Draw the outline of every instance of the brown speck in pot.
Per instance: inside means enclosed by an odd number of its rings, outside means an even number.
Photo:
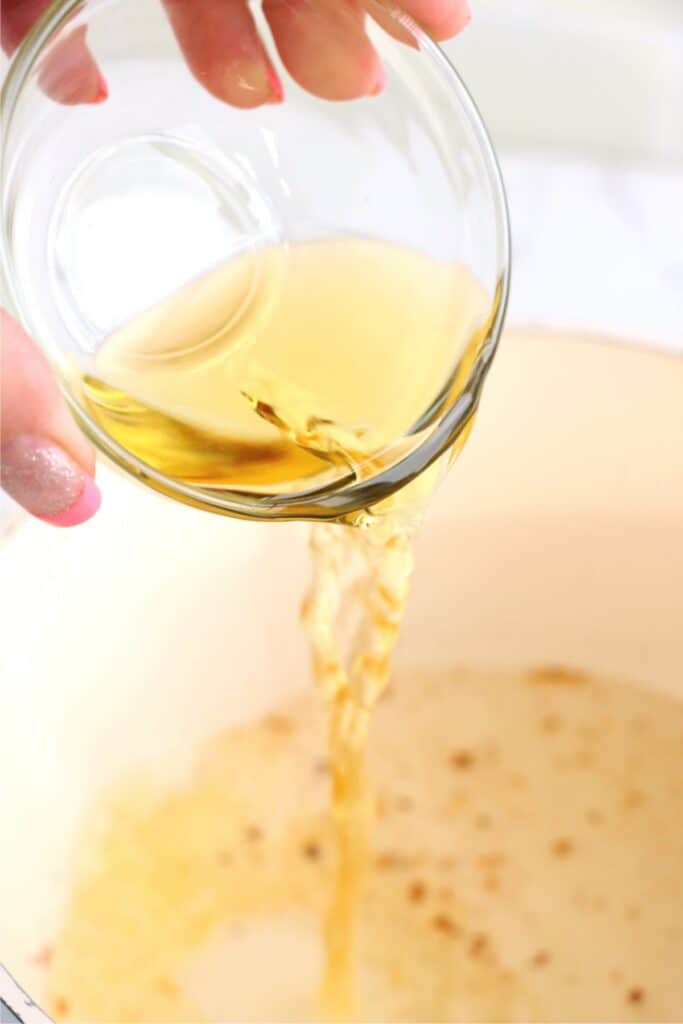
[[[550,951],[542,949],[536,952],[532,957],[530,962],[533,967],[540,968],[547,966],[552,959]]]
[[[491,817],[486,814],[482,813],[475,816],[474,820],[474,824],[477,829],[481,831],[485,831],[491,828],[493,823]]]
[[[443,856],[438,862],[438,866],[440,870],[445,871],[452,871],[456,866],[456,859],[452,856]]]
[[[507,855],[501,851],[489,851],[478,856],[476,863],[480,869],[489,870],[495,869],[504,865],[507,860]]]
[[[531,682],[538,685],[578,685],[587,682],[587,676],[582,672],[559,665],[548,665],[535,667],[528,672],[528,677]]]
[[[258,826],[250,825],[245,829],[245,837],[249,843],[255,843],[260,842],[263,838],[263,832]]]
[[[46,968],[51,964],[54,954],[54,948],[49,945],[45,945],[37,952],[33,958],[33,962],[36,966]]]
[[[396,808],[401,812],[407,813],[414,809],[414,805],[413,801],[409,796],[401,795],[396,800]]]
[[[478,958],[484,956],[489,950],[489,939],[484,933],[478,933],[473,935],[469,945],[468,952],[472,958]]]
[[[627,998],[629,1003],[635,1005],[642,1003],[645,996],[644,990],[639,987],[635,987],[628,990]]]
[[[500,882],[498,876],[494,875],[485,875],[482,882],[484,890],[488,892],[498,892],[500,888]]]
[[[178,995],[178,988],[175,982],[168,978],[164,977],[158,979],[157,985],[158,991],[162,994],[170,997],[174,997]]]
[[[69,1013],[70,1007],[68,1000],[62,996],[55,997],[53,1004],[55,1016],[60,1017],[66,1016]]]
[[[419,903],[425,900],[427,893],[427,888],[423,882],[415,881],[408,886],[407,893],[408,897],[412,902]]]
[[[399,866],[399,859],[395,854],[388,852],[383,852],[385,853],[378,854],[375,860],[375,864],[378,869],[384,871],[393,869]]]
[[[302,848],[302,853],[305,858],[312,861],[316,861],[320,859],[322,855],[322,851],[320,845],[314,841],[307,841]]]
[[[442,914],[437,914],[432,920],[433,927],[439,932],[455,937],[458,933],[459,929],[453,920],[449,916]]]
[[[323,758],[315,761],[313,768],[315,773],[319,775],[325,776],[329,775],[330,771],[329,761]]]
[[[389,802],[385,796],[378,795],[375,800],[375,811],[378,821],[386,818],[389,812]]]
[[[452,901],[453,897],[453,890],[448,886],[441,886],[437,891],[437,895],[439,899],[443,901],[448,902]]]
[[[542,718],[540,723],[541,731],[549,735],[557,733],[561,727],[561,720],[555,715],[547,715]]]
[[[452,753],[449,760],[452,768],[459,771],[466,771],[471,769],[474,765],[476,760],[474,755],[471,751],[465,750],[460,750]]]
[[[616,968],[611,968],[608,975],[610,981],[614,984],[619,984],[623,979],[623,973],[620,969]]]
[[[572,840],[565,837],[555,839],[551,845],[551,853],[556,857],[561,859],[570,856],[574,851],[574,844]]]
[[[636,907],[628,907],[625,914],[626,920],[632,923],[640,920],[641,916],[641,912],[640,908]]]
[[[631,788],[624,793],[624,807],[628,810],[634,810],[640,807],[644,804],[646,799],[645,795],[642,791],[635,788]]]
[[[604,823],[604,815],[599,811],[590,807],[585,814],[587,823],[593,826],[598,826]]]
[[[294,731],[294,726],[290,719],[285,716],[277,714],[271,714],[266,718],[265,723],[268,729],[273,732],[282,735],[288,735]]]

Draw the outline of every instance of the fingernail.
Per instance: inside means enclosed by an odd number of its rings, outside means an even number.
[[[375,96],[381,94],[385,89],[387,82],[387,74],[384,67],[380,65],[380,69],[374,88],[370,91],[370,95]]]
[[[267,75],[271,96],[271,98],[267,101],[271,104],[279,104],[283,102],[284,98],[284,89],[277,73],[269,62],[267,65]]]
[[[85,521],[94,515],[101,501],[101,496],[96,484],[60,446],[45,438],[24,433],[12,439],[2,445],[2,484],[9,495],[29,512],[40,519],[58,526],[73,526]]]
[[[101,72],[98,72],[97,86],[97,90],[91,101],[92,104],[99,104],[105,101],[109,95],[109,90],[107,82]]]
[[[100,490],[94,480],[85,474],[85,482],[80,496],[72,506],[62,512],[52,515],[46,515],[39,517],[44,521],[52,525],[65,528],[80,525],[93,517],[100,507],[102,498]]]

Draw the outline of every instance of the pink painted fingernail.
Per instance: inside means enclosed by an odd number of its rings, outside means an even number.
[[[271,97],[268,101],[271,104],[279,104],[283,102],[284,98],[284,89],[277,73],[273,67],[268,62],[267,67],[267,76],[270,89]]]
[[[42,520],[57,527],[70,527],[78,525],[87,521],[93,517],[100,507],[102,498],[100,490],[94,480],[85,474],[85,482],[80,496],[72,506],[58,514],[41,516]]]
[[[381,94],[384,90],[387,84],[387,74],[384,67],[380,65],[380,70],[375,84],[370,93],[370,95],[375,96]]]
[[[109,90],[107,82],[101,72],[98,72],[98,87],[94,96],[91,101],[92,104],[99,104],[105,101],[109,95]]]
[[[36,435],[22,434],[4,443],[2,447],[2,485],[9,495],[30,513],[46,522],[63,527],[77,525],[92,517],[101,504],[101,495],[95,482],[59,445],[48,439]]]

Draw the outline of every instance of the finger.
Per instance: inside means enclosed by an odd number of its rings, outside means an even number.
[[[33,515],[60,527],[77,525],[93,516],[100,504],[100,493],[94,481],[95,464],[94,451],[79,431],[66,406],[46,360],[17,323],[0,309],[0,481],[7,493]]]
[[[264,0],[263,9],[274,37],[279,54],[288,71],[299,85],[315,95],[328,100],[344,100],[381,92],[385,79],[382,65],[365,31],[365,13],[361,0]]]
[[[413,46],[417,45],[414,34],[401,24],[401,14],[407,14],[434,39],[441,41],[452,37],[462,30],[471,19],[471,12],[468,0],[404,0],[400,7],[385,6],[381,0],[364,0],[366,8],[378,24],[386,31],[400,41]]]
[[[281,83],[260,39],[246,0],[163,0],[170,22],[187,63],[195,77],[212,95],[234,106],[246,109],[282,101],[283,93]]]
[[[86,43],[86,26],[81,26],[68,33],[54,44],[39,73],[39,80],[42,90],[53,99],[63,104],[94,103],[102,102],[108,95],[106,83]],[[51,0],[3,0],[0,5],[1,15],[2,47],[8,55],[12,54],[49,4]]]
[[[471,19],[471,11],[468,0],[403,0],[401,7],[408,14],[433,38],[440,41],[453,37],[465,27]]]

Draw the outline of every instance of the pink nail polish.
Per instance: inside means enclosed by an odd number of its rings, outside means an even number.
[[[375,96],[381,94],[385,89],[388,80],[386,71],[384,67],[380,65],[380,69],[374,88],[370,91],[370,95]]]
[[[90,103],[95,104],[99,104],[105,101],[109,95],[109,90],[107,82],[101,72],[98,72],[98,89]]]
[[[94,480],[86,475],[83,490],[80,496],[72,506],[64,511],[53,515],[39,516],[42,520],[54,526],[66,528],[82,524],[94,516],[101,504],[101,493]]]
[[[1,483],[8,494],[31,514],[55,525],[73,525],[82,522],[96,511],[99,504],[99,491],[94,482],[72,458],[56,443],[46,438],[28,434],[23,434],[5,441],[2,446]]]
[[[283,102],[284,98],[284,90],[281,82],[274,68],[269,64],[267,64],[267,76],[270,89],[271,97],[268,101],[271,104],[279,104]]]

